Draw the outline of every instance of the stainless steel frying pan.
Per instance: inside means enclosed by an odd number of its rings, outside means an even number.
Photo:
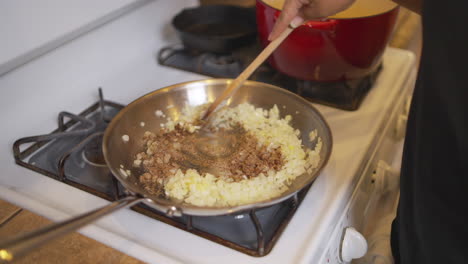
[[[286,90],[270,85],[258,82],[248,81],[237,92],[230,102],[231,107],[246,102],[269,110],[275,103],[279,107],[282,117],[289,114],[293,117],[291,125],[300,131],[303,143],[307,148],[314,148],[316,142],[310,142],[308,136],[310,132],[316,129],[322,140],[321,159],[318,167],[314,172],[301,175],[292,182],[288,190],[279,196],[272,199],[231,207],[199,207],[165,197],[149,194],[138,181],[138,175],[142,174],[141,170],[132,166],[136,154],[142,151],[143,147],[142,137],[145,131],[156,131],[160,129],[160,124],[165,123],[166,119],[155,115],[155,111],[160,110],[173,119],[177,119],[186,104],[194,106],[213,101],[227,86],[233,80],[227,79],[209,79],[178,84],[163,88],[145,95],[132,102],[117,114],[106,129],[103,142],[103,152],[106,162],[113,174],[127,190],[128,197],[112,203],[104,207],[93,211],[4,242],[0,242],[0,262],[8,262],[53,238],[66,234],[92,222],[101,217],[120,209],[142,202],[170,216],[192,215],[207,216],[229,214],[273,205],[289,198],[314,181],[330,157],[332,148],[332,137],[330,129],[323,117],[308,101]],[[122,171],[121,167],[131,171],[130,175]],[[122,139],[125,134],[129,137],[128,141]],[[141,122],[145,122],[145,126],[140,126]]]

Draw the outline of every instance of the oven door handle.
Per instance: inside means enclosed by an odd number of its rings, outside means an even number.
[[[41,246],[54,239],[65,235],[93,222],[98,219],[113,212],[133,205],[146,199],[147,198],[132,196],[128,196],[117,201],[111,203],[105,206],[61,222],[52,224],[41,229],[24,234],[6,241],[0,242],[0,263],[9,263],[16,260],[32,250]]]

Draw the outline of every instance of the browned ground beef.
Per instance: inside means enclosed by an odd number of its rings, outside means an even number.
[[[239,125],[229,130],[221,129],[211,135],[201,137],[197,132],[191,133],[177,125],[173,131],[161,130],[159,134],[147,132],[143,138],[145,150],[137,155],[135,165],[140,166],[141,164],[146,172],[139,179],[150,193],[161,193],[164,180],[174,174],[180,168],[184,173],[188,169],[196,169],[201,174],[208,172],[218,177],[230,178],[234,181],[255,177],[272,169],[276,171],[280,170],[284,163],[280,148],[268,150],[266,146],[259,145],[258,140]]]

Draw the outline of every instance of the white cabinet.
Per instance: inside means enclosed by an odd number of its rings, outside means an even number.
[[[53,49],[145,3],[152,0],[70,0],[66,1],[58,0],[5,0],[0,2],[0,35],[2,40],[0,43],[0,76],[5,73]]]

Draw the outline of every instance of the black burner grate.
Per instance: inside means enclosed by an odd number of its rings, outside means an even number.
[[[18,139],[14,144],[13,149],[16,163],[27,168],[110,201],[114,201],[125,196],[123,187],[111,174],[104,162],[101,151],[103,134],[109,122],[124,106],[116,103],[104,100],[101,89],[99,89],[100,100],[81,113],[76,115],[66,112],[59,113],[58,128],[49,134]],[[309,186],[292,198],[278,204],[269,207],[236,214],[210,217],[198,217],[194,216],[170,217],[143,204],[136,205],[131,208],[142,214],[231,248],[252,256],[260,257],[264,256],[270,252],[299,205],[309,188]],[[23,150],[20,148],[25,145],[31,145]]]
[[[249,79],[266,83],[281,87],[298,94],[312,102],[318,103],[345,110],[357,110],[375,81],[381,70],[381,66],[371,74],[361,79],[333,82],[318,82],[299,80],[280,73],[268,65],[268,63],[264,63],[259,67]],[[240,48],[229,54],[224,54],[202,53],[186,49],[182,46],[176,45],[165,47],[160,50],[158,56],[158,60],[159,64],[187,71],[206,75],[211,77],[222,78],[236,78],[249,64],[261,50],[257,42],[256,44]]]

